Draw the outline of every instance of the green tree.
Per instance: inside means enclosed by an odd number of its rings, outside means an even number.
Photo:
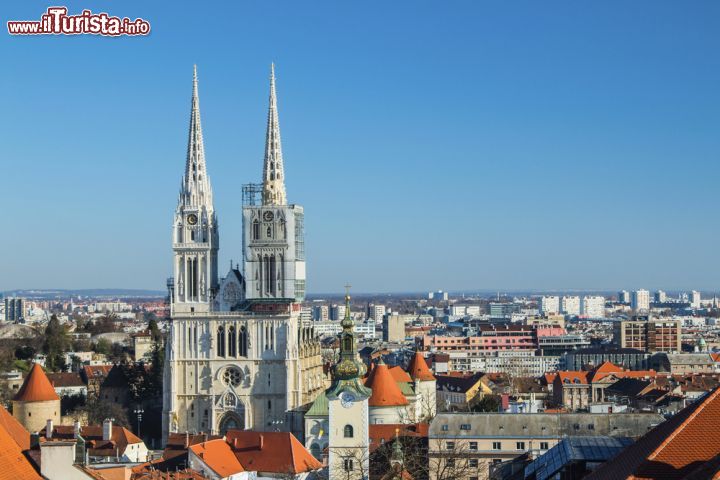
[[[498,396],[494,395],[484,395],[474,406],[473,404],[472,410],[478,412],[498,412],[500,405],[500,400]]]
[[[45,337],[43,345],[43,351],[46,356],[46,369],[53,371],[65,370],[65,354],[69,349],[71,342],[69,337],[65,328],[59,321],[54,314],[50,320],[45,330]]]
[[[100,338],[93,346],[93,350],[97,353],[107,355],[111,354],[111,350],[112,344],[108,339],[104,338]]]

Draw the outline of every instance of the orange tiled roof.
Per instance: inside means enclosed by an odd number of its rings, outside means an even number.
[[[237,458],[246,470],[251,471],[287,474],[291,473],[295,474],[317,470],[323,467],[298,440],[290,432],[258,432],[235,430],[231,430],[226,433],[226,438]]]
[[[435,379],[432,373],[428,367],[427,363],[421,352],[416,351],[408,367],[408,371],[410,375],[414,380],[427,381],[434,381]]]
[[[112,427],[111,437],[109,441],[103,440],[103,429],[102,425],[90,425],[81,427],[81,435],[86,440],[89,453],[94,456],[114,456],[118,450],[123,454],[129,445],[143,443],[143,441],[125,427],[114,425]],[[53,439],[69,439],[74,438],[74,426],[58,425],[53,427]],[[40,430],[40,437],[41,441],[45,440],[45,430]]]
[[[22,452],[21,448],[4,426],[0,426],[0,480],[16,480],[20,479],[27,480],[41,480],[40,476],[34,469],[29,461]]]
[[[367,403],[371,406],[383,407],[388,406],[399,406],[408,405],[408,401],[401,391],[386,364],[382,363],[377,364],[365,382],[365,386],[372,389],[372,394]]]
[[[558,371],[554,381],[558,381],[562,384],[588,384],[588,372],[582,371]]]
[[[4,428],[23,451],[30,449],[30,434],[18,420],[14,417],[0,404],[0,427]]]
[[[718,418],[720,418],[720,389],[716,388],[701,400],[689,406],[668,420],[654,428],[611,460],[603,465],[585,479],[592,480],[612,478],[617,479],[651,479],[678,480],[688,477],[700,467],[720,455],[720,437],[717,433]]]
[[[58,396],[45,373],[40,365],[35,363],[31,369],[22,386],[13,400],[16,401],[31,402],[59,400]]]
[[[429,430],[429,423],[417,423],[415,424],[369,424],[369,432],[370,448],[372,452],[383,444],[394,440],[397,434],[402,437],[427,437]]]
[[[388,369],[396,382],[412,382],[412,379],[408,373],[399,366],[396,366]]]
[[[230,476],[245,470],[238,459],[234,454],[232,449],[224,439],[217,439],[206,442],[190,446],[189,449],[207,465],[211,469],[222,478]]]

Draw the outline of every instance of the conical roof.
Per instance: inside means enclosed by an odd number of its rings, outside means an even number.
[[[56,400],[60,400],[52,385],[42,368],[39,364],[35,363],[31,369],[22,386],[13,400],[25,402],[34,402]]]
[[[368,377],[365,386],[372,390],[372,394],[369,399],[368,404],[371,406],[401,406],[408,405],[408,401],[401,391],[385,363],[381,361],[376,366]]]
[[[408,372],[413,379],[413,380],[428,381],[434,381],[436,380],[434,376],[430,370],[425,359],[420,351],[416,351],[414,356],[411,361],[408,368]]]

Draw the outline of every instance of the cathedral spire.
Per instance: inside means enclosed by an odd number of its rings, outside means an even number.
[[[207,173],[199,105],[197,69],[194,65],[193,70],[193,81],[190,122],[185,174],[182,183],[182,190],[181,201],[184,206],[206,207],[209,211],[213,210],[212,190],[209,177]]]
[[[284,171],[276,96],[275,83],[274,62],[271,66],[269,107],[267,123],[266,140],[263,173],[263,205],[287,205],[284,178]]]

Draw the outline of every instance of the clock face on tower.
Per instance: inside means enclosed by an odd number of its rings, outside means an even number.
[[[347,392],[342,392],[340,395],[340,400],[342,407],[346,408],[350,408],[355,400],[355,396],[351,393],[346,391]]]
[[[187,222],[191,225],[195,225],[197,222],[197,216],[194,214],[189,214],[187,217]]]
[[[272,211],[265,211],[263,215],[264,222],[265,221],[269,222],[272,221],[274,219],[274,215]]]

